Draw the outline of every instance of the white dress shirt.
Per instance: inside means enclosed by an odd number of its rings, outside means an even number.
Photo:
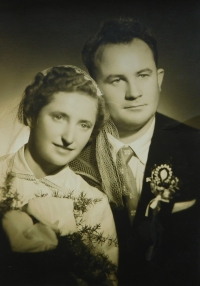
[[[131,169],[136,180],[136,182],[137,190],[139,194],[141,193],[144,174],[146,164],[148,156],[149,149],[154,130],[155,124],[155,117],[146,133],[136,140],[135,141],[128,144],[124,144],[119,140],[115,138],[110,134],[108,132],[108,139],[112,147],[111,152],[114,162],[116,162],[116,155],[120,148],[124,146],[130,146],[135,153],[137,155],[132,157],[129,162],[129,165]]]

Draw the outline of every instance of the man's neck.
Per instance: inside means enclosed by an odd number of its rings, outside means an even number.
[[[129,130],[121,129],[123,130],[118,129],[120,141],[125,144],[129,144],[129,143],[133,142],[138,139],[145,134],[150,127],[155,117],[154,115],[145,125],[138,129],[134,130]]]

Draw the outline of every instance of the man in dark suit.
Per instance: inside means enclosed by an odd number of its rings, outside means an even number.
[[[117,229],[119,244],[119,285],[199,285],[198,268],[199,210],[198,211],[200,186],[199,182],[200,160],[199,146],[200,141],[199,134],[196,130],[175,121],[163,115],[157,113],[164,70],[158,67],[158,57],[156,40],[149,29],[131,19],[120,19],[105,22],[98,33],[89,38],[82,51],[83,60],[90,74],[97,82],[104,95],[110,118],[103,128],[96,140],[84,150],[78,159],[71,163],[71,168],[84,177],[87,181],[103,190],[110,200]]]

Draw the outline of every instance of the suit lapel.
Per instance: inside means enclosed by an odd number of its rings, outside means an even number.
[[[137,210],[137,214],[135,218],[135,223],[139,222],[143,218],[145,217],[145,212],[148,205],[151,200],[156,197],[152,193],[150,187],[150,183],[146,182],[146,178],[151,176],[151,172],[155,167],[155,165],[168,164],[170,163],[171,156],[171,152],[173,148],[170,136],[171,134],[167,129],[171,122],[164,116],[157,114],[156,117],[156,121],[154,133],[152,138],[148,156],[147,163],[145,169],[143,181],[143,185],[140,199]]]

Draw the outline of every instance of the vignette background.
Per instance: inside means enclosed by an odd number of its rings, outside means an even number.
[[[76,65],[86,70],[81,60],[81,50],[85,41],[91,33],[95,32],[102,20],[112,17],[127,16],[132,16],[151,27],[158,40],[159,60],[159,67],[165,68],[165,74],[159,108],[159,112],[181,121],[187,121],[195,117],[192,124],[200,128],[200,89],[200,1],[184,1],[180,4],[174,1],[160,2],[144,0],[140,1],[127,1],[119,2],[111,1],[91,2],[93,3],[58,0],[14,0],[0,2],[0,116],[11,103],[22,95],[23,91],[37,72],[55,65],[66,64]]]

